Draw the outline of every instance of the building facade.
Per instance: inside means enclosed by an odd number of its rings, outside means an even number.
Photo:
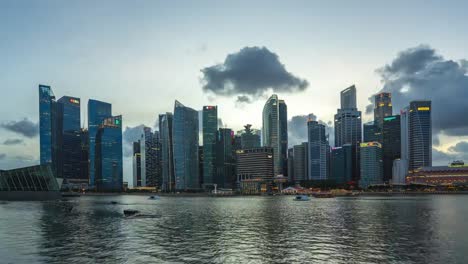
[[[328,164],[327,155],[329,147],[328,142],[326,138],[325,131],[325,126],[322,124],[320,124],[316,121],[309,120],[307,123],[308,133],[308,180],[326,180],[328,177]]]
[[[55,96],[50,86],[43,85],[39,85],[39,125],[40,133],[39,131],[40,143],[40,164],[43,165],[48,164],[52,164],[55,157],[53,152],[56,138],[55,135],[55,127],[54,123],[55,115]]]
[[[340,147],[335,147],[331,148],[331,157],[330,180],[334,180],[337,184],[341,186],[346,184],[352,181],[353,164],[352,159],[352,153],[353,149],[351,144],[345,144]]]
[[[263,147],[259,148],[255,148],[242,150],[236,150],[237,170],[237,178],[238,182],[246,181],[251,183],[252,179],[255,183],[264,183],[271,182],[274,177],[273,158],[273,154],[274,150],[270,147]]]
[[[384,118],[391,116],[392,116],[392,108],[391,93],[383,92],[382,93],[376,94],[374,97],[374,119],[375,123],[380,130],[383,128]]]
[[[218,123],[217,106],[204,106],[203,109],[202,123],[203,125],[202,129],[203,145],[203,153],[204,157],[203,162],[203,169],[202,182],[209,185],[215,182],[215,177],[216,173],[215,168],[216,146],[216,139],[218,127]]]
[[[234,189],[236,185],[235,162],[233,146],[234,134],[232,130],[228,128],[220,128],[217,134],[216,143],[215,176],[215,182],[219,188],[225,188]]]
[[[277,175],[283,174],[283,169],[284,165],[283,154],[285,154],[287,150],[283,150],[284,144],[282,144],[282,134],[286,130],[282,126],[284,120],[280,120],[280,116],[284,119],[285,104],[282,102],[281,104],[284,104],[281,108],[281,114],[280,111],[280,102],[277,95],[273,94],[267,101],[263,109],[262,119],[263,119],[262,133],[263,143],[264,146],[273,148],[274,164],[274,174]]]
[[[431,106],[431,101],[412,101],[409,106],[408,135],[409,166],[409,170],[412,170],[423,167],[432,167],[432,129]]]
[[[361,167],[360,165],[361,173],[361,178],[359,181],[359,187],[365,189],[371,185],[382,184],[383,182],[383,162],[382,145],[378,142],[367,142],[360,144],[361,149],[360,153],[360,157]]]
[[[248,124],[244,126],[244,130],[238,132],[238,135],[240,135],[240,141],[241,149],[257,148],[261,146],[261,140],[260,131],[256,129],[252,129],[252,124]]]
[[[161,152],[161,161],[162,183],[161,189],[167,192],[171,192],[175,190],[174,166],[173,145],[173,114],[169,112],[164,114],[159,115],[159,128],[160,132]]]
[[[199,190],[199,161],[198,153],[199,141],[199,133],[198,112],[191,108],[185,106],[176,100],[174,109],[173,128],[174,169],[175,183],[175,190]]]
[[[383,159],[384,179],[383,179],[385,183],[390,183],[392,179],[393,173],[393,166],[394,160],[401,158],[401,124],[400,115],[394,115],[392,116],[388,116],[383,119],[382,132],[382,142]]]
[[[374,121],[370,121],[370,122],[363,124],[363,142],[372,142],[374,141],[381,142],[382,140],[381,132],[378,127],[375,123]]]
[[[305,141],[305,143],[298,145],[293,146],[293,155],[294,159],[293,160],[294,182],[297,184],[301,183],[300,182],[308,179],[308,158],[307,160],[308,154],[307,156],[308,150],[308,145]]]
[[[133,187],[143,187],[142,182],[142,168],[141,147],[141,142],[139,139],[137,142],[133,142],[133,155],[132,159],[133,163]]]

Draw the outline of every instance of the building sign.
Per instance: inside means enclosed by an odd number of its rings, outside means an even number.
[[[69,98],[69,102],[74,104],[78,104],[81,102],[79,100],[71,98],[70,100]]]
[[[429,111],[430,109],[430,107],[418,107],[417,110],[420,111]]]
[[[389,121],[394,120],[397,118],[395,116],[392,116],[384,118],[384,121]]]
[[[366,147],[370,147],[375,146],[381,148],[381,144],[378,142],[366,142],[364,143],[360,143],[360,147],[362,148]]]
[[[114,124],[116,125],[120,125],[121,121],[120,119],[115,119]]]

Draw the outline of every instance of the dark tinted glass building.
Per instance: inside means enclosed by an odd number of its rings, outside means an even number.
[[[325,126],[322,124],[320,124],[316,121],[309,120],[307,123],[308,133],[308,180],[326,180],[328,177],[328,167],[327,154],[329,146],[326,138],[325,131]]]
[[[400,115],[395,115],[393,116],[388,116],[383,119],[382,138],[383,163],[384,177],[383,179],[385,183],[390,183],[393,173],[393,164],[394,160],[401,158],[401,126]]]
[[[281,154],[282,168],[282,174],[286,177],[288,172],[287,165],[287,160],[288,138],[288,133],[287,110],[287,106],[284,100],[279,100],[279,111],[280,133]]]
[[[40,163],[42,164],[53,163],[53,145],[55,140],[54,125],[55,112],[54,110],[55,100],[55,96],[53,92],[49,86],[43,85],[39,85],[39,122],[40,134],[39,132],[40,140]]]
[[[382,141],[381,134],[381,132],[377,125],[376,125],[374,121],[370,121],[372,122],[365,123],[363,126],[363,142],[371,142],[375,141],[380,142]]]
[[[96,135],[95,152],[96,187],[98,191],[111,192],[122,191],[123,185],[123,172],[122,133],[122,116],[116,116],[114,117],[106,118],[99,127]]]
[[[431,101],[410,101],[409,112],[408,134],[409,150],[409,171],[422,167],[428,167],[432,166],[432,135],[431,112]]]
[[[160,132],[161,152],[161,161],[162,183],[162,191],[174,191],[175,189],[174,169],[173,142],[173,114],[169,112],[164,114],[159,115],[159,128]]]
[[[199,160],[198,156],[199,134],[198,112],[191,108],[185,106],[176,100],[174,109],[173,128],[174,164],[175,188],[177,190],[196,190],[200,188],[199,183]]]
[[[218,124],[217,106],[203,106],[203,113],[202,122],[203,126],[202,130],[203,142],[203,153],[204,157],[203,162],[203,184],[213,184],[215,181],[214,177],[216,173],[215,170],[216,144],[216,139]]]
[[[235,188],[236,181],[235,170],[235,162],[233,146],[234,140],[234,134],[232,130],[228,128],[220,128],[217,134],[216,146],[215,173],[215,182],[219,188],[228,188],[232,189]]]
[[[383,92],[382,93],[376,94],[374,97],[374,119],[375,123],[380,130],[383,128],[384,118],[388,117],[392,115],[392,108],[391,93]]]
[[[88,102],[88,125],[89,147],[89,154],[90,166],[89,175],[90,185],[93,186],[95,185],[95,163],[96,165],[95,157],[95,153],[96,139],[97,133],[104,119],[108,118],[112,116],[112,106],[108,103],[90,99]]]
[[[352,181],[353,164],[352,159],[352,154],[353,148],[351,144],[345,144],[340,147],[335,147],[331,148],[331,159],[330,180],[334,180],[338,185],[344,185]]]

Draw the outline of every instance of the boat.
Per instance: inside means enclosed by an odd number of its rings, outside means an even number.
[[[316,198],[333,198],[335,197],[332,193],[328,192],[326,193],[315,193],[312,195]]]
[[[147,199],[152,200],[158,200],[160,197],[156,195],[157,196],[151,196]]]
[[[133,216],[138,214],[139,212],[138,210],[130,209],[126,209],[123,211],[125,216]]]
[[[308,201],[309,199],[310,198],[306,195],[298,195],[293,199],[296,201]]]

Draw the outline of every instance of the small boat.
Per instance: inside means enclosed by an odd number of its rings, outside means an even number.
[[[312,195],[316,198],[333,198],[335,197],[332,193],[326,192],[328,193],[316,193]]]
[[[152,200],[157,200],[161,197],[157,196],[151,196],[147,199]]]
[[[309,197],[306,195],[298,195],[293,199],[296,201],[309,201]]]
[[[123,211],[125,216],[133,216],[139,213],[139,211],[138,210],[130,209],[126,209]]]

